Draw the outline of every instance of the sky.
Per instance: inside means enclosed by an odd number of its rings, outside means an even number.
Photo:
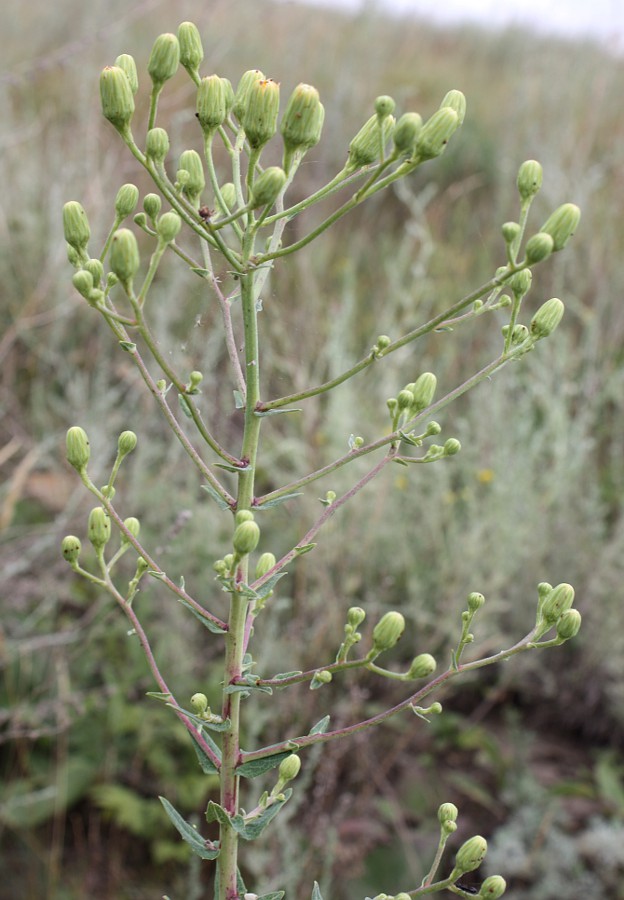
[[[614,50],[624,51],[624,0],[375,0],[375,8],[394,10],[403,14],[411,12],[440,23],[459,23],[463,21],[484,24],[493,27],[503,27],[510,24],[520,24],[532,27],[545,34],[556,34],[573,37],[594,37],[603,41]],[[305,0],[318,5],[337,6],[356,11],[366,5],[370,5],[371,0]]]

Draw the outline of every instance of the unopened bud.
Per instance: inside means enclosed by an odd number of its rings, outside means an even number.
[[[85,431],[80,426],[74,426],[68,429],[66,436],[66,457],[68,461],[79,473],[85,469],[90,457],[90,447],[88,437]]]
[[[561,300],[557,298],[551,298],[538,309],[530,324],[530,332],[532,336],[539,339],[549,336],[558,326],[563,316],[565,307]]]
[[[301,766],[301,761],[298,755],[294,753],[292,753],[281,762],[278,769],[278,775],[281,782],[285,783],[296,778],[299,773]]]
[[[260,536],[260,529],[256,522],[251,520],[244,521],[237,525],[234,532],[232,541],[234,550],[238,556],[244,556],[253,552],[258,544]]]
[[[235,95],[233,107],[233,113],[241,123],[247,104],[247,97],[251,85],[265,80],[264,74],[258,69],[253,69],[245,72],[241,77]]]
[[[481,593],[477,592],[472,592],[468,595],[467,602],[467,607],[469,611],[474,613],[478,610],[484,605],[485,601],[485,597]]]
[[[446,822],[456,822],[458,815],[458,809],[454,803],[442,803],[438,809],[438,820],[442,826]]]
[[[398,393],[397,398],[397,403],[399,410],[408,409],[414,402],[414,395],[411,391],[407,389],[403,389]]]
[[[104,117],[119,130],[123,130],[128,127],[134,113],[134,99],[130,83],[124,70],[117,66],[104,68],[100,76],[100,94],[102,110]]]
[[[271,166],[266,169],[256,180],[253,185],[250,201],[250,205],[253,210],[263,206],[271,206],[275,201],[286,184],[287,176],[283,169],[275,166]]]
[[[482,900],[498,900],[502,897],[506,890],[506,881],[501,875],[493,875],[485,879],[481,886],[478,896]]]
[[[433,656],[427,653],[423,653],[413,659],[408,671],[407,677],[414,680],[427,677],[435,671],[437,664]]]
[[[85,210],[79,202],[75,201],[70,201],[64,204],[63,211],[63,226],[65,239],[69,245],[79,252],[83,252],[87,246],[90,236],[90,229],[89,224]]]
[[[145,211],[153,222],[159,214],[162,204],[160,196],[154,193],[149,193],[144,197],[143,204]]]
[[[552,590],[545,599],[541,608],[541,614],[544,621],[554,624],[564,613],[572,607],[575,594],[574,589],[570,584],[562,583],[552,589]]]
[[[507,244],[511,244],[518,236],[521,230],[519,223],[511,221],[504,223],[501,227],[501,231],[504,239]]]
[[[102,549],[108,542],[111,536],[111,525],[109,515],[102,507],[99,506],[92,509],[89,515],[88,522],[88,535],[89,539],[96,550]]]
[[[509,280],[508,284],[512,291],[518,296],[522,297],[526,295],[530,289],[532,282],[532,273],[530,269],[526,268],[514,274]]]
[[[155,162],[160,164],[164,161],[169,151],[170,144],[168,134],[164,129],[158,127],[149,130],[146,139],[146,156]]]
[[[427,160],[438,156],[443,153],[450,138],[461,124],[457,112],[449,107],[443,107],[434,113],[423,126],[416,143],[416,155],[422,160]]]
[[[210,132],[221,126],[227,117],[228,107],[227,98],[229,85],[226,80],[214,74],[202,79],[198,88],[196,104],[197,117],[203,129]]]
[[[380,159],[382,134],[386,137],[390,137],[394,120],[390,115],[380,122],[378,115],[373,115],[366,122],[352,140],[349,146],[348,163],[349,169],[354,170],[374,163]]]
[[[554,249],[554,242],[552,236],[544,232],[538,232],[527,241],[525,252],[526,262],[530,265],[543,261],[550,256]]]
[[[324,108],[320,100],[318,91],[313,86],[301,83],[295,89],[289,99],[280,127],[285,149],[284,156],[284,170],[289,171],[293,154],[298,151],[303,153],[317,144],[320,140],[325,114]]]
[[[517,187],[522,200],[528,200],[538,193],[542,185],[543,172],[541,164],[535,160],[527,160],[520,166],[517,177]]]
[[[437,380],[434,374],[429,372],[425,372],[420,375],[414,384],[413,391],[414,400],[412,409],[413,413],[417,413],[429,406],[432,402],[434,397],[437,384]]]
[[[137,444],[137,435],[132,431],[127,430],[121,433],[118,439],[118,455],[121,459],[124,457],[135,449]]]
[[[111,243],[109,263],[111,269],[125,287],[129,288],[133,278],[139,268],[140,262],[139,250],[136,238],[133,232],[126,228],[116,230]]]
[[[204,57],[204,53],[201,39],[199,31],[194,23],[186,21],[180,24],[177,34],[179,46],[180,62],[191,76],[198,73],[198,69]]]
[[[232,210],[236,203],[236,190],[234,184],[231,182],[227,182],[221,188],[221,197],[228,210]]]
[[[465,873],[473,871],[479,867],[487,852],[487,841],[481,836],[477,835],[466,841],[460,848],[456,856],[454,874],[458,869],[460,873]]]
[[[576,636],[580,629],[582,622],[581,614],[575,609],[567,609],[556,622],[556,629],[558,637],[564,640],[568,640]]]
[[[418,113],[412,112],[407,112],[400,117],[397,122],[393,134],[393,140],[396,152],[400,155],[409,156],[413,155],[417,139],[422,127],[422,118]]]
[[[392,115],[395,109],[396,104],[393,98],[387,95],[382,95],[377,97],[374,105],[375,111],[380,120],[384,120],[388,116]]]
[[[240,524],[247,521],[254,521],[254,515],[252,511],[248,509],[242,509],[237,511],[235,517],[235,521],[236,525]]]
[[[444,447],[444,456],[451,456],[457,454],[461,449],[461,445],[460,441],[454,438],[450,438],[445,441]]]
[[[270,78],[260,81],[254,81],[250,84],[246,100],[246,106],[243,116],[242,125],[250,145],[254,149],[260,149],[274,136],[277,130],[277,119],[279,111],[279,84]]]
[[[62,539],[61,547],[63,556],[68,563],[73,566],[77,564],[81,550],[81,542],[78,537],[72,535],[68,535]]]
[[[148,71],[155,87],[160,89],[164,83],[175,75],[180,61],[180,49],[177,37],[169,32],[158,36],[152,48],[148,63]]]
[[[179,215],[175,212],[169,211],[160,216],[156,225],[156,230],[160,239],[165,243],[169,243],[174,240],[180,231],[182,225],[182,221]]]
[[[453,110],[457,115],[459,125],[463,124],[466,111],[466,99],[464,94],[458,90],[450,90],[443,99],[440,105],[440,109],[449,108]]]
[[[566,203],[553,212],[541,229],[541,232],[546,233],[551,235],[553,239],[553,250],[557,251],[562,249],[573,235],[580,221],[581,213],[579,207],[571,203]]]
[[[102,262],[97,257],[86,261],[83,267],[91,276],[95,287],[99,286],[103,276],[104,270]]]
[[[366,613],[361,607],[350,607],[347,614],[347,624],[354,632],[366,618]]]
[[[119,220],[123,219],[131,215],[134,211],[137,205],[139,197],[139,190],[133,183],[123,184],[117,193],[115,201],[115,211]]]
[[[140,531],[140,521],[135,517],[129,517],[124,520],[123,524],[134,538],[138,538]],[[122,532],[121,537],[121,543],[125,544],[129,543],[127,535]]]
[[[405,620],[402,614],[396,611],[390,611],[384,615],[374,628],[372,637],[373,643],[373,650],[378,653],[386,651],[395,646],[401,637],[405,628]]]
[[[207,710],[208,706],[208,700],[206,695],[200,692],[193,694],[190,700],[191,706],[195,712],[199,715],[203,714]]]
[[[72,283],[76,289],[84,298],[89,299],[89,296],[93,290],[93,280],[92,275],[87,271],[82,269],[73,274]]]
[[[255,578],[258,579],[262,577],[276,565],[276,558],[274,554],[270,552],[266,552],[261,554],[257,561],[255,569]]]
[[[121,54],[115,61],[115,66],[121,68],[126,75],[133,95],[136,95],[139,85],[136,64],[134,58],[128,54]]]

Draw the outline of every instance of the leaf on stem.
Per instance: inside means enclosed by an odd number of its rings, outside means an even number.
[[[217,491],[216,489],[209,484],[205,484],[200,487],[206,491],[222,510],[230,510],[230,506]]]
[[[314,885],[311,900],[323,900],[322,894],[321,893],[320,888],[317,882],[315,882]]]
[[[276,892],[272,892],[268,894],[263,895],[257,898],[257,900],[281,900],[285,895],[285,891],[278,891]]]
[[[237,466],[227,463],[214,463],[214,466],[222,469],[226,471],[238,474],[239,473],[252,471],[252,466],[248,464],[241,466]]]
[[[257,417],[262,417],[281,414],[299,412],[303,411],[299,408],[276,408],[278,409],[259,410],[255,410],[254,413]]]
[[[260,676],[249,672],[244,675],[240,683],[227,685],[224,689],[224,694],[231,694],[243,692],[248,695],[250,691],[255,691],[270,694],[274,693],[269,685],[259,685]]]
[[[217,634],[221,634],[225,633],[225,629],[222,628],[210,618],[205,616],[187,601],[184,598],[177,596],[178,602],[185,606],[210,632]]]
[[[241,775],[247,778],[255,778],[278,766],[286,758],[291,755],[291,751],[286,751],[267,756],[244,763],[236,769],[236,774]]]
[[[214,763],[201,746],[192,732],[189,731],[199,763],[201,769],[203,773],[209,775],[218,774],[219,770]],[[218,758],[221,759],[221,754],[219,749],[207,733],[204,738]]]
[[[212,848],[207,846],[207,842],[192,825],[182,818],[182,817],[167,799],[161,796],[159,798],[170,820],[181,836],[191,847],[194,852],[203,859],[209,860],[213,860],[217,858],[220,852],[218,848]]]
[[[304,492],[295,492],[291,493],[285,494],[277,498],[268,500],[254,507],[254,511],[260,511],[278,506],[283,503],[291,499],[301,496]]]
[[[292,789],[287,789],[280,795],[280,799],[275,800],[252,819],[246,820],[242,815],[238,814],[230,819],[230,823],[234,830],[245,840],[256,840],[279,812],[284,805],[292,795]]]
[[[316,723],[313,727],[309,732],[309,735],[321,734],[325,734],[329,728],[330,722],[330,717],[331,716],[327,715]]]

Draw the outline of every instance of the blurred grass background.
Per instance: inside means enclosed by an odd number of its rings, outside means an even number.
[[[305,194],[341,168],[351,138],[381,92],[395,96],[399,109],[431,114],[448,88],[460,88],[468,97],[467,121],[443,158],[422,168],[398,191],[379,196],[274,274],[265,300],[264,335],[274,348],[265,360],[265,396],[288,393],[344,369],[385,333],[396,336],[483,282],[504,259],[499,224],[516,216],[515,175],[524,158],[539,158],[546,176],[531,219],[536,227],[556,205],[569,200],[583,207],[582,227],[567,250],[536,270],[524,320],[549,296],[563,297],[568,313],[555,337],[440,416],[444,435],[460,438],[463,453],[444,464],[385,474],[330,526],[318,548],[282,582],[256,651],[261,672],[306,667],[335,653],[349,604],[365,606],[372,622],[386,609],[401,608],[409,623],[400,653],[431,652],[446,659],[466,594],[478,589],[489,599],[477,633],[478,646],[492,651],[513,642],[531,626],[539,580],[573,582],[584,621],[580,637],[562,650],[523,657],[458,685],[444,697],[447,713],[428,728],[403,717],[381,732],[309,755],[303,777],[309,785],[262,847],[248,846],[246,874],[261,890],[287,888],[291,897],[307,897],[316,877],[334,900],[350,900],[416,885],[432,859],[437,804],[452,799],[462,810],[458,842],[478,830],[491,840],[486,870],[507,876],[511,900],[624,896],[624,625],[622,608],[623,282],[624,135],[622,62],[597,45],[539,39],[523,31],[443,30],[370,12],[357,17],[243,0],[87,4],[10,1],[1,14],[0,139],[1,430],[0,557],[2,569],[0,752],[0,896],[59,900],[206,896],[207,877],[186,854],[154,797],[161,792],[198,823],[213,785],[198,772],[191,746],[165,710],[143,697],[153,686],[139,651],[111,603],[69,572],[57,549],[64,533],[82,533],[91,503],[64,461],[64,430],[78,422],[90,432],[96,475],[104,482],[120,430],[134,428],[140,445],[122,480],[125,513],[140,517],[147,545],[202,598],[213,593],[210,565],[225,549],[230,520],[215,513],[108,333],[71,288],[59,216],[63,201],[79,198],[89,213],[96,246],[109,227],[114,193],[125,180],[149,188],[99,111],[97,74],[121,52],[131,52],[143,74],[152,41],[187,18],[199,24],[206,51],[203,73],[215,71],[236,83],[242,71],[256,66],[281,82],[284,97],[301,80],[318,86],[327,111],[323,142],[306,157],[293,190]],[[349,433],[372,437],[385,427],[385,399],[426,369],[437,373],[441,391],[449,389],[498,352],[501,322],[490,317],[414,345],[324,399],[265,429],[263,484],[269,489],[344,452]],[[217,316],[180,265],[164,265],[152,294],[155,326],[182,368],[205,370],[204,404],[223,441],[238,439]],[[300,732],[331,709],[334,724],[351,722],[402,695],[371,679],[346,679],[318,693],[281,693],[275,706],[263,698],[247,726],[246,745]],[[217,647],[153,585],[141,603],[160,664],[181,697],[218,690]],[[264,548],[285,550],[318,509],[317,497],[349,483],[344,471],[262,520]],[[176,154],[193,140],[193,89],[183,72],[167,88],[159,109]]]

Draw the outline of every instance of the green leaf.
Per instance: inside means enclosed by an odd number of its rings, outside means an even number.
[[[304,555],[312,550],[316,547],[316,543],[311,543],[296,547],[295,550],[298,556]]]
[[[126,341],[120,341],[119,344],[122,349],[126,351],[131,353],[135,352],[136,348],[136,344],[132,342]]]
[[[189,731],[202,773],[209,775],[218,774],[219,771],[210,757],[206,753],[203,748],[198,742],[194,734]],[[208,735],[203,735],[204,738],[218,757],[221,760],[221,754],[219,749]]]
[[[331,716],[327,715],[314,725],[312,729],[310,730],[309,735],[322,734],[326,733],[329,727],[330,721],[330,717]]]
[[[323,900],[323,898],[320,891],[320,887],[316,881],[314,884],[311,900]]]
[[[194,852],[203,859],[209,860],[213,860],[217,858],[219,854],[219,848],[210,848],[206,846],[207,843],[190,823],[186,822],[173,806],[164,797],[160,796],[159,798],[170,820],[182,837],[191,847]]]
[[[191,409],[189,405],[188,401],[184,395],[178,393],[178,398],[182,411],[187,418],[192,418],[193,416]]]
[[[235,389],[233,392],[235,404],[235,409],[242,409],[245,405],[245,401],[243,396],[241,392]]]
[[[278,891],[276,892],[272,892],[258,897],[258,900],[281,900],[285,895],[285,891]]]
[[[146,692],[146,696],[151,697],[167,704],[169,704],[172,699],[172,695],[169,693],[154,692],[150,691]]]
[[[222,510],[230,510],[230,506],[216,490],[210,484],[205,484],[200,487],[206,491]]]
[[[227,463],[214,463],[214,466],[222,469],[226,471],[238,474],[239,473],[252,471],[252,467],[248,464],[243,466],[237,466]]]
[[[290,751],[286,751],[253,760],[247,763],[244,763],[236,769],[236,773],[247,778],[255,778],[278,766],[285,758],[291,755]]]
[[[276,573],[259,587],[256,592],[256,599],[261,599],[267,596],[273,589],[279,580],[287,574],[284,570],[280,572]]]
[[[419,438],[413,438],[408,434],[400,430],[399,429],[399,434],[402,440],[406,443],[413,446],[420,447],[422,446],[423,440]]]
[[[210,632],[217,634],[221,634],[225,633],[225,629],[222,628],[211,619],[204,616],[198,610],[182,597],[176,595],[178,602],[185,606]]]
[[[216,821],[223,825],[227,826],[231,824],[231,820],[226,810],[217,803],[211,800],[208,803],[205,815],[208,823]]]
[[[302,670],[296,670],[289,672],[283,673],[279,673],[273,676],[271,680],[286,680],[291,678],[302,674]]]
[[[203,278],[210,276],[210,271],[204,268],[198,267],[190,267],[190,271],[194,272]]]
[[[203,729],[207,729],[218,732],[222,732],[230,730],[231,726],[231,722],[229,718],[220,722],[212,722],[198,716],[192,712],[172,703],[165,704],[175,711],[184,714],[189,720],[193,722],[205,738],[208,735],[203,735]]]
[[[227,685],[224,689],[224,693],[229,694],[244,692],[255,691],[270,694],[272,694],[272,688],[267,685],[259,685],[260,676],[250,672],[249,672],[244,675],[242,683]]]
[[[303,495],[303,492],[292,492],[273,499],[268,500],[254,507],[254,511],[260,511],[276,507],[287,501]]]
[[[303,411],[299,408],[290,408],[286,409],[281,408],[277,409],[272,409],[261,411],[254,411],[254,415],[261,417],[289,413],[299,412]]]
[[[288,789],[283,792],[283,799],[276,800],[264,809],[256,816],[250,820],[246,820],[240,815],[236,815],[230,820],[233,828],[244,840],[253,840],[257,839],[276,816],[284,805],[292,795],[292,789]]]

